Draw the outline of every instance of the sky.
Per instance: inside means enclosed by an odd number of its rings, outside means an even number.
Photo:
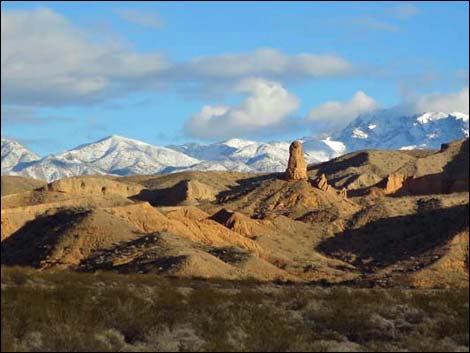
[[[41,155],[56,153],[115,134],[159,145],[219,141],[235,137],[267,141],[284,140],[341,129],[359,115],[379,109],[392,109],[409,114],[427,111],[468,112],[469,50],[469,2],[123,2],[39,2],[1,1],[1,116],[2,136],[19,140]]]

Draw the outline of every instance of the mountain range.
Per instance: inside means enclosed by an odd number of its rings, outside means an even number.
[[[290,141],[282,142],[261,142],[239,139],[234,139],[210,144],[192,143],[162,147],[120,136],[113,135],[98,141],[82,145],[62,153],[41,157],[16,141],[3,137],[1,141],[1,175],[19,175],[50,181],[72,176],[96,174],[107,175],[150,175],[189,170],[207,170],[253,172],[279,172],[285,170],[288,158]],[[308,163],[316,163],[325,161],[348,152],[364,149],[437,149],[443,143],[469,136],[469,118],[467,114],[457,112],[449,114],[437,112],[429,112],[413,115],[397,115],[393,110],[383,110],[359,116],[346,127],[333,133],[301,138]]]

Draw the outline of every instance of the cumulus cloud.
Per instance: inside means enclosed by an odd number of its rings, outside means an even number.
[[[153,13],[144,12],[136,10],[130,9],[124,9],[118,11],[118,15],[124,20],[131,23],[144,27],[155,29],[160,29],[163,25],[162,21],[158,18],[157,14]]]
[[[299,103],[298,98],[291,94],[278,82],[270,81],[258,78],[249,78],[241,81],[235,88],[235,92],[248,94],[248,97],[239,105],[235,107],[226,106],[222,105],[218,106],[204,106],[201,111],[191,117],[185,125],[185,133],[192,137],[207,139],[220,139],[251,134],[282,125],[289,117],[293,113],[298,109]]]
[[[378,109],[380,106],[374,99],[368,96],[362,91],[357,91],[350,100],[344,102],[336,101],[330,101],[322,104],[312,109],[307,116],[306,121],[312,123],[317,122],[326,123],[331,127],[337,128],[345,126],[359,115],[365,113]]]
[[[361,114],[365,114],[381,108],[381,105],[362,91],[357,91],[350,100],[344,102],[334,101],[326,102],[312,109],[307,116],[305,120],[306,124],[318,123],[331,128],[341,128],[345,126]],[[466,87],[457,92],[445,93],[435,93],[417,96],[408,96],[399,104],[390,108],[397,116],[417,114],[427,112],[438,112],[451,113],[456,112],[469,113],[469,88]]]
[[[31,10],[1,11],[1,76],[2,98],[10,104],[55,105],[85,103],[102,100],[142,86],[145,78],[156,75],[168,67],[168,62],[163,56],[156,54],[136,54],[119,43],[112,41],[97,42],[88,38],[87,33],[75,27],[64,17],[46,8]]]
[[[63,16],[47,8],[40,8],[33,10],[1,10],[1,76],[2,98],[7,104],[49,106],[80,105],[100,102],[138,91],[150,91],[177,87],[183,90],[192,90],[221,85],[231,85],[235,82],[248,77],[263,77],[267,79],[284,81],[298,79],[312,79],[345,76],[355,73],[355,69],[351,63],[343,57],[332,54],[321,54],[303,53],[296,55],[287,55],[277,50],[266,48],[247,53],[206,56],[182,62],[175,62],[158,53],[139,53],[113,38],[98,41],[98,34],[76,27]],[[127,11],[120,13],[129,20],[150,26],[156,26],[155,18],[150,15],[142,18],[141,13]]]
[[[469,87],[463,87],[459,92],[443,93],[434,93],[421,96],[415,99],[415,101],[405,103],[405,108],[415,113],[419,113],[433,111],[448,113],[457,112],[469,113]]]

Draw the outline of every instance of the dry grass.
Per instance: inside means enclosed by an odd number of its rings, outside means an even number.
[[[391,289],[387,290],[355,289],[340,287],[324,288],[311,286],[262,284],[251,281],[240,282],[212,281],[164,278],[151,275],[120,275],[106,272],[95,274],[52,271],[39,272],[21,268],[2,268],[1,351],[294,351],[464,351],[468,351],[469,314],[467,290],[432,291]]]

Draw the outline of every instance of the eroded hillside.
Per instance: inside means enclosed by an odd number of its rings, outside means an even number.
[[[253,278],[262,281],[286,281],[391,286],[432,287],[468,287],[468,194],[468,138],[444,145],[440,151],[360,151],[308,168],[308,174],[291,181],[284,173],[264,174],[247,174],[232,172],[186,172],[157,176],[112,177],[92,176],[63,179],[46,185],[19,178],[2,178],[2,264],[28,266],[41,269],[62,268],[88,272],[107,270],[125,273],[145,273],[181,277],[216,278],[236,280]]]

